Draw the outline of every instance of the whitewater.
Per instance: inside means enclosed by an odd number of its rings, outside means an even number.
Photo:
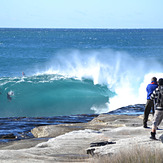
[[[1,29],[0,51],[0,103],[1,117],[11,117],[15,116],[36,117],[64,115],[87,114],[98,114],[107,112],[124,106],[138,104],[144,104],[146,100],[146,86],[154,75],[158,78],[163,77],[163,38],[163,30],[159,30],[155,29],[151,30],[108,30],[64,29],[57,30],[49,29]],[[7,97],[8,92],[12,92],[10,101]],[[23,71],[26,75],[21,75]]]

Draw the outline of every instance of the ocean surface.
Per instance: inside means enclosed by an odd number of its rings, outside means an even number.
[[[118,108],[136,104],[144,104],[146,101],[146,86],[150,81],[151,77],[155,76],[158,78],[163,77],[163,29],[18,29],[0,28],[0,116],[2,120],[6,118],[10,120],[15,117],[24,117],[29,119],[32,117],[50,117],[61,116],[65,121],[67,116],[83,114],[91,115],[109,112]]]

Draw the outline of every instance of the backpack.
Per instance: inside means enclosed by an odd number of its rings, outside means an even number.
[[[161,86],[158,88],[159,92],[158,90],[158,95],[156,101],[158,107],[163,107],[163,86]]]

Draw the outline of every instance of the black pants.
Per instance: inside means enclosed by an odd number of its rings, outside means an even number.
[[[143,125],[146,126],[147,124],[149,114],[152,108],[152,113],[154,116],[154,105],[153,100],[147,100],[147,102],[145,106],[144,117],[143,121]]]

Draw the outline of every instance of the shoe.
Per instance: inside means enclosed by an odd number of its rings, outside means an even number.
[[[154,140],[158,140],[156,138],[151,136],[150,139]]]
[[[155,132],[151,132],[151,136],[150,139],[155,140],[157,140],[155,136],[157,134]]]
[[[146,125],[142,126],[145,128],[148,128],[148,126]]]
[[[155,140],[157,140],[155,137],[151,136],[150,139]]]

